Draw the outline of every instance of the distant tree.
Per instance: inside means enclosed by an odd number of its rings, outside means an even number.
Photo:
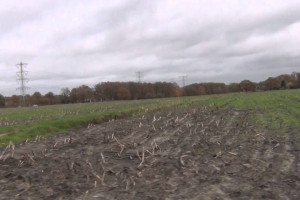
[[[176,89],[176,96],[178,97],[183,96],[183,92],[184,92],[182,88],[180,88],[177,84]]]
[[[55,103],[55,97],[53,92],[47,92],[49,93],[45,94],[45,96],[44,96],[46,100],[48,105],[50,104],[50,105]]]
[[[131,93],[126,84],[125,83],[117,82],[102,82],[104,83],[100,83],[95,86],[95,90],[96,98],[100,100],[120,100],[125,98],[126,99],[130,99],[131,97]]]
[[[176,84],[163,82],[151,83],[146,83],[126,82],[103,82],[105,83],[100,83],[95,86],[95,95],[98,100],[111,100],[134,99],[143,99],[147,98],[166,97],[171,97],[181,95],[182,91]]]
[[[71,90],[70,92],[69,88],[65,87],[66,88],[62,88],[61,91],[61,96],[60,96],[62,104],[63,103],[69,103],[70,99]]]
[[[31,104],[41,105],[42,103],[42,96],[40,92],[34,92],[32,96],[31,95],[30,100]]]
[[[114,83],[110,82],[103,82],[105,83],[100,83],[96,85],[95,89],[96,95],[97,93],[97,98],[103,100],[113,100],[115,98],[115,94],[116,92],[114,88]]]
[[[280,86],[281,89],[285,89],[290,87],[290,84],[294,82],[292,76],[287,74],[285,74],[275,77],[276,80]]]
[[[77,95],[77,91],[78,89],[77,88],[73,88],[71,91],[70,96],[70,101],[73,103],[77,103],[78,102],[77,98],[78,99]]]
[[[155,96],[155,92],[153,86],[150,90],[149,84],[146,88],[145,87],[146,91],[143,91],[143,88],[141,83],[132,82],[128,82],[127,85],[127,87],[131,94],[131,98],[134,99],[141,99],[143,95],[143,93],[146,93],[146,97],[147,96],[150,98],[154,98]],[[151,83],[150,85],[152,85]]]
[[[190,84],[192,85],[188,85],[184,87],[183,88],[183,92],[184,90],[183,94],[186,96],[193,96],[198,95],[200,94],[198,89],[198,85],[200,84]]]
[[[9,99],[8,97],[7,105],[8,103],[8,107],[16,107],[20,105],[20,96],[14,95],[12,95]]]
[[[281,82],[281,88],[286,88],[287,86],[286,82],[287,81],[283,80]]]
[[[120,88],[119,86],[117,93],[117,98],[115,99],[122,100],[127,100],[131,99],[131,95],[130,92],[126,87],[122,86]]]
[[[228,91],[228,90],[227,86],[223,83],[210,83],[212,90],[212,94],[216,94],[227,93]]]
[[[60,95],[55,95],[54,98],[54,103],[57,104],[63,104],[62,100],[62,96]],[[69,102],[68,101],[68,103],[69,103]]]
[[[155,84],[149,83],[138,83],[138,89],[139,87],[138,91],[137,89],[138,93],[136,96],[137,96],[141,99],[145,99],[154,98],[156,97],[157,93],[155,86]]]
[[[266,90],[277,90],[281,88],[281,81],[278,79],[271,77],[270,77],[265,81],[264,82]]]
[[[300,88],[300,73],[298,73],[298,77],[295,85],[295,88]]]
[[[300,73],[294,72],[291,74],[291,79],[292,77],[293,81],[297,81],[298,77],[298,76]]]
[[[228,88],[229,92],[233,93],[234,92],[240,92],[241,91],[240,87],[238,83],[232,83],[228,85]]]
[[[215,83],[211,82],[205,83],[197,83],[185,86],[186,87],[181,88],[175,83],[162,82],[152,83],[121,82],[106,82],[98,83],[94,88],[84,85],[74,88],[70,92],[70,88],[61,88],[61,95],[55,95],[52,91],[42,96],[40,92],[36,92],[31,96],[27,95],[25,100],[30,99],[30,105],[34,104],[43,105],[50,104],[67,103],[71,102],[75,103],[80,102],[84,102],[108,100],[142,99],[149,98],[172,97],[186,95],[190,96],[195,95],[217,94],[231,92],[265,90],[269,90],[291,88],[300,88],[300,73],[294,72],[291,75],[285,74],[275,77],[271,77],[257,84],[248,80],[241,81],[240,83],[232,83],[227,85],[223,83]],[[9,107],[19,106],[20,100],[20,96],[15,95],[5,98],[0,94],[0,107],[6,106]]]
[[[32,96],[33,96],[37,98],[41,98],[42,96],[40,92],[34,92]]]
[[[93,91],[89,86],[83,85],[72,89],[70,95],[70,100],[74,103],[78,103],[89,102],[93,100],[93,96],[94,92]]]
[[[257,84],[248,80],[244,80],[242,81],[241,81],[239,85],[240,85],[241,91],[249,92],[249,91],[253,92],[256,91]]]
[[[1,108],[5,107],[5,97],[4,96],[0,94],[0,106]]]
[[[160,97],[158,98],[165,97],[173,97],[177,96],[176,88],[177,90],[177,88],[174,84],[165,82],[156,82],[154,85],[156,93],[156,97]]]
[[[199,84],[198,88],[198,92],[200,95],[204,95],[207,94],[205,85],[203,84]]]
[[[300,73],[294,72],[291,74],[293,85],[292,87],[295,88],[300,88]]]
[[[197,95],[216,94],[227,93],[228,91],[228,87],[223,83],[213,83],[209,82],[211,83],[197,83],[186,86],[183,88],[184,92],[184,95],[190,96]]]
[[[103,101],[104,99],[104,93],[103,88],[101,83],[99,83],[95,85],[94,90],[95,90],[94,95],[96,100],[99,101]]]

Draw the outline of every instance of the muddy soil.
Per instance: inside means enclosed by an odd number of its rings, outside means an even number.
[[[130,118],[112,121],[98,125],[90,125],[85,129],[71,132],[65,135],[43,138],[38,137],[34,140],[26,141],[14,148],[13,144],[0,150],[0,199],[299,199],[300,195],[299,160],[299,151],[296,147],[295,140],[299,140],[299,130],[291,130],[287,133],[274,133],[267,130],[260,130],[251,124],[249,117],[252,111],[247,110],[221,109],[214,111],[209,111],[205,108],[181,107],[167,110],[158,111],[139,118]],[[298,136],[291,139],[290,135]]]

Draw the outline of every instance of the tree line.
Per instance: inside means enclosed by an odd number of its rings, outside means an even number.
[[[86,85],[82,85],[73,89],[65,88],[61,88],[61,92],[58,96],[52,92],[49,92],[44,95],[37,91],[25,97],[27,106],[40,105],[66,104],[71,103],[80,103],[117,100],[131,100],[157,98],[187,96],[202,95],[228,93],[237,92],[250,92],[272,90],[300,88],[300,73],[295,72],[289,75],[286,74],[275,77],[271,77],[264,81],[257,83],[248,80],[244,80],[239,83],[233,83],[229,84],[221,83],[197,83],[185,86],[186,87],[180,87],[175,83],[164,82],[148,83],[126,82],[104,82],[96,84],[93,88]],[[9,97],[5,97],[0,94],[0,107],[16,107],[20,105],[20,95],[13,95]]]

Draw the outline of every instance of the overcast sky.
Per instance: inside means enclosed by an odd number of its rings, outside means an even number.
[[[143,81],[147,82],[164,81],[176,81],[180,85],[179,76],[187,75],[187,84],[198,82],[239,82],[245,79],[260,81],[272,76],[300,71],[300,0],[143,0],[72,0],[67,1],[55,0],[0,0],[0,93],[4,95],[16,94],[18,85],[16,80],[17,64],[21,61],[27,63],[29,94],[39,90],[43,94],[50,91],[58,94],[63,87],[74,87],[84,84],[93,86],[97,83],[107,81],[137,81],[136,71],[143,72]]]

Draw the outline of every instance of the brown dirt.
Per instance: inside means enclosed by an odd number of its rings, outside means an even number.
[[[11,144],[8,148],[1,149],[0,172],[0,199],[297,199],[300,195],[299,160],[299,151],[289,137],[290,133],[280,134],[271,134],[268,130],[260,131],[249,122],[250,111],[245,110],[223,109],[215,111],[209,111],[204,108],[181,107],[181,108],[159,111],[140,118],[116,120],[69,133],[65,135],[26,141],[14,148]]]

